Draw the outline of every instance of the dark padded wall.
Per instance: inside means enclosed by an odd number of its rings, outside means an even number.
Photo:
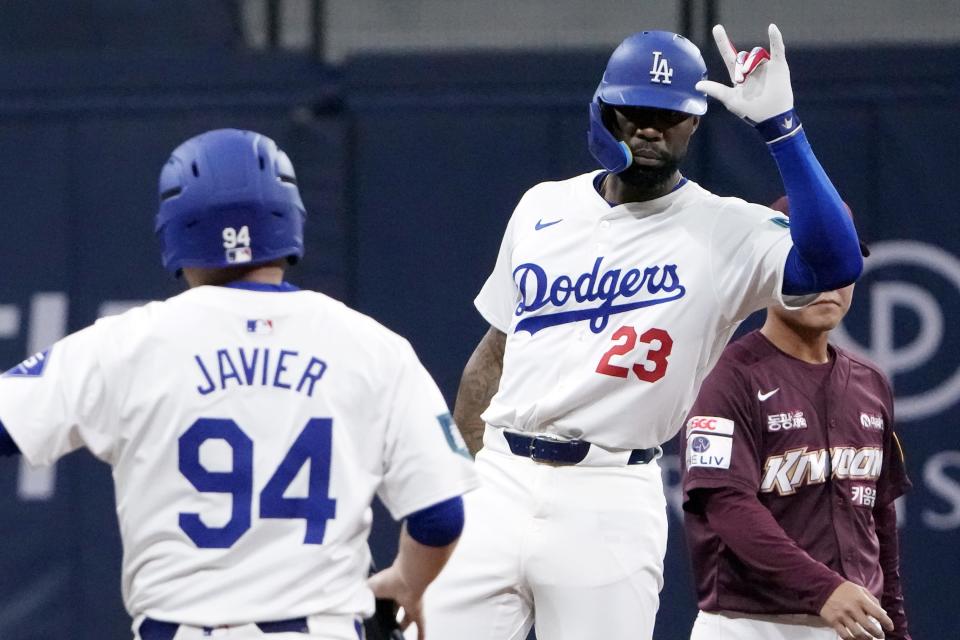
[[[291,273],[291,281],[344,298],[408,337],[451,401],[464,363],[486,327],[470,303],[493,264],[505,223],[522,192],[540,180],[563,178],[595,167],[585,148],[586,106],[606,58],[603,51],[584,54],[423,56],[356,59],[333,71],[304,59],[233,55],[51,58],[9,61],[0,67],[0,210],[6,222],[0,243],[0,357],[10,366],[63,331],[91,323],[106,303],[164,297],[179,289],[161,270],[152,231],[156,174],[173,145],[204,129],[225,126],[252,127],[276,138],[293,158],[310,215],[307,260]],[[904,509],[904,574],[916,638],[960,633],[957,543],[960,526],[960,451],[954,415],[960,393],[953,380],[960,362],[960,333],[952,319],[960,313],[960,236],[956,222],[960,128],[954,117],[960,86],[955,50],[873,52],[868,60],[853,52],[790,52],[800,110],[818,155],[856,213],[858,225],[880,259],[860,283],[845,333],[890,366],[900,405],[902,434],[915,487]],[[0,638],[122,638],[129,623],[119,599],[119,545],[108,468],[79,453],[58,464],[51,496],[35,488],[13,459],[0,460]],[[685,173],[717,192],[766,203],[781,193],[775,165],[750,129],[713,104],[697,135]],[[657,639],[685,638],[695,612],[673,490],[671,540]],[[393,554],[395,527],[381,519],[371,541],[380,564]],[[669,486],[676,487],[675,456],[663,460]]]

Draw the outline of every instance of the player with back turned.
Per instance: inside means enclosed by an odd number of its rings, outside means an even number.
[[[771,305],[764,326],[728,346],[703,385],[686,425],[684,469],[685,527],[701,609],[691,636],[692,640],[711,640],[729,637],[744,640],[864,640],[872,638],[909,639],[900,581],[895,501],[908,487],[900,446],[893,428],[893,398],[889,382],[876,366],[828,343],[828,333],[840,323],[851,303],[853,285],[825,293],[804,309],[790,311]],[[771,206],[786,213],[787,200],[783,197]],[[876,621],[888,626],[886,635]]]
[[[156,224],[166,269],[185,278],[189,291],[106,319],[69,336],[0,377],[0,454],[22,453],[32,464],[48,464],[82,446],[112,466],[123,547],[123,595],[138,640],[186,640],[204,638],[317,638],[344,640],[363,638],[361,619],[373,613],[374,595],[399,601],[410,621],[422,624],[421,593],[448,559],[463,526],[462,495],[476,484],[471,463],[458,446],[444,399],[408,343],[371,319],[317,292],[299,290],[283,280],[286,266],[302,257],[305,213],[290,160],[270,139],[255,132],[224,129],[196,136],[176,148],[160,174],[160,206]],[[375,492],[395,517],[406,519],[395,563],[368,580],[370,504]]]
[[[454,415],[474,453],[482,487],[465,498],[470,515],[458,551],[424,597],[432,634],[444,640],[522,640],[534,621],[539,635],[550,640],[651,639],[662,581],[668,520],[658,464],[659,447],[680,429],[700,385],[738,324],[753,311],[771,304],[803,305],[813,293],[853,283],[863,267],[856,233],[836,191],[814,157],[797,116],[780,32],[770,25],[771,55],[759,48],[737,54],[719,25],[714,32],[734,86],[709,82],[699,49],[680,35],[655,30],[631,35],[613,52],[590,106],[589,148],[604,169],[565,180],[536,185],[522,197],[507,226],[494,270],[476,299],[476,307],[491,326],[465,367]],[[766,207],[715,195],[682,176],[678,168],[707,107],[707,93],[758,127],[778,165],[795,207],[792,227],[779,225],[780,216]]]

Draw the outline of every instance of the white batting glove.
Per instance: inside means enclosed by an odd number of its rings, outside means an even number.
[[[782,36],[776,25],[770,24],[768,30],[770,42],[770,53],[758,46],[749,52],[738,51],[730,41],[722,25],[713,26],[713,35],[720,53],[726,65],[733,87],[711,81],[697,82],[696,89],[720,101],[729,111],[755,125],[791,111],[794,105],[792,89]],[[786,129],[796,129],[788,125]]]

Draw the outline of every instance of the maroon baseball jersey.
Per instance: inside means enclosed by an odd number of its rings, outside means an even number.
[[[880,599],[884,585],[874,511],[887,505],[908,488],[901,451],[893,431],[893,398],[887,379],[875,366],[851,354],[830,346],[831,362],[819,365],[803,362],[778,350],[757,330],[727,347],[714,370],[706,379],[684,429],[684,501],[686,529],[701,609],[771,614],[816,612],[842,577],[862,585]],[[732,489],[757,498],[789,538],[773,548],[800,547],[793,555],[803,562],[790,564],[790,570],[758,572],[739,559],[712,528],[699,503],[706,490]],[[820,585],[821,594],[804,593],[804,585]]]

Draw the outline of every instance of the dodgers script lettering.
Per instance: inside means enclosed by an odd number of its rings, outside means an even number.
[[[600,333],[606,327],[611,316],[640,308],[669,302],[683,297],[686,291],[677,272],[677,265],[673,264],[649,266],[643,269],[633,268],[624,272],[620,269],[601,270],[602,256],[596,259],[592,270],[576,277],[561,275],[551,279],[542,266],[532,263],[523,263],[512,272],[521,297],[515,312],[517,316],[537,313],[518,321],[514,332],[527,331],[533,334],[548,327],[590,319],[591,332]],[[571,299],[580,304],[600,302],[595,306],[587,306],[567,311],[543,312],[566,305]],[[621,298],[624,302],[615,304]]]

